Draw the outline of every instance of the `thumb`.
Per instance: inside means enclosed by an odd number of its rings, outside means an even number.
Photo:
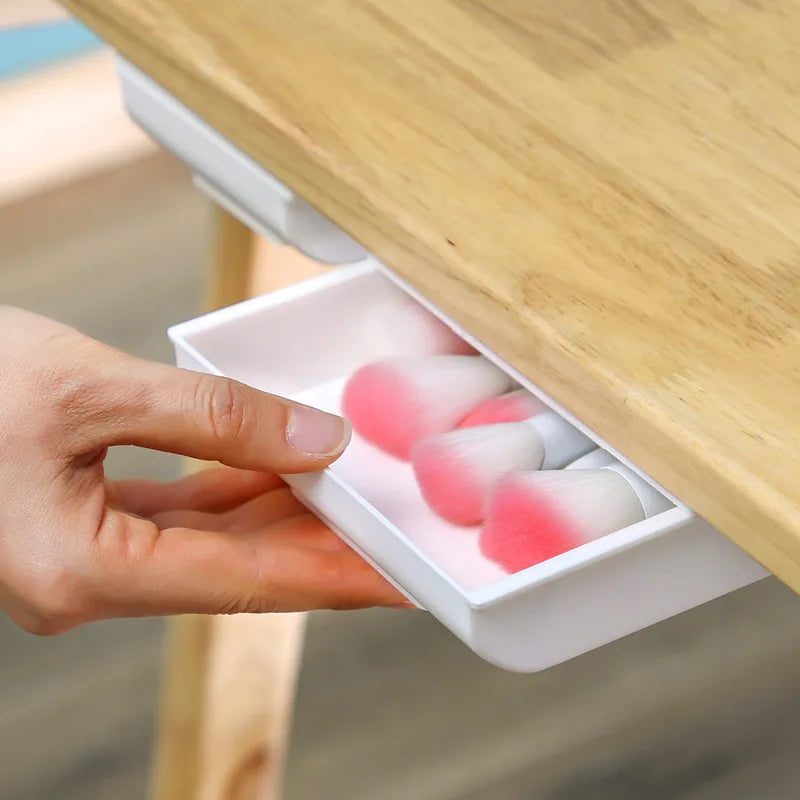
[[[342,418],[250,387],[236,381],[125,356],[115,364],[111,375],[104,369],[103,386],[88,394],[103,406],[82,417],[88,423],[81,426],[82,445],[86,450],[113,445],[127,444],[176,453],[203,460],[216,461],[237,468],[288,473],[320,469],[336,459],[348,444],[351,432],[349,423]]]

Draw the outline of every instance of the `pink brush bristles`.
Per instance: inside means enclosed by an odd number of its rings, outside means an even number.
[[[495,491],[487,515],[487,521],[479,537],[480,551],[511,574],[565,552],[581,544],[581,529],[579,523],[568,514],[559,502],[553,502],[546,496],[537,496],[536,492],[516,478],[505,480]]]
[[[519,571],[640,521],[670,507],[669,501],[631,471],[617,462],[605,468],[520,473],[508,476],[498,483],[489,504],[485,524],[478,539],[482,553],[510,573]]]
[[[481,426],[456,430],[422,440],[412,448],[411,458],[416,478],[422,494],[428,505],[442,517],[453,523],[466,526],[479,524],[482,520],[489,495],[496,482],[502,475],[512,471],[539,468],[544,460],[544,444],[537,430],[524,422]]]
[[[476,525],[482,521],[490,494],[499,479],[510,473],[525,470],[558,469],[592,448],[592,442],[553,411],[545,411],[525,421],[462,428],[419,441],[412,450],[412,462],[420,489],[429,506],[445,519],[460,525]]]
[[[516,422],[527,419],[549,409],[545,404],[525,389],[519,389],[488,400],[477,407],[459,424],[459,428],[472,427],[497,423]]]
[[[453,429],[476,405],[509,389],[511,381],[505,373],[480,356],[441,355],[393,359],[368,365],[354,373],[344,389],[343,412],[352,424],[355,432],[382,449],[400,458],[407,459],[412,445],[421,438]]]

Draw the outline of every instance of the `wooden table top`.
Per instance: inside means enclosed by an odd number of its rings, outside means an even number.
[[[351,0],[299,3],[283,0],[64,0],[66,5],[126,56],[238,146],[292,187],[610,442],[794,588],[800,590],[800,1],[674,0],[670,3],[484,0]]]

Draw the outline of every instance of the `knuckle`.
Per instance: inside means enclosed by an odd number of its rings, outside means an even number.
[[[333,610],[345,610],[377,606],[385,603],[387,596],[391,595],[392,589],[387,586],[384,580],[371,565],[354,552],[350,551],[339,555],[335,569],[333,588],[327,599],[328,603],[327,607]]]
[[[24,616],[19,622],[20,627],[27,632],[35,636],[46,637],[55,636],[65,632],[68,628],[55,625],[52,621],[32,610]]]
[[[67,631],[86,619],[88,604],[87,592],[82,581],[70,570],[60,567],[48,567],[37,575],[29,587],[28,596],[28,616],[21,624],[26,630],[37,635],[50,636]]]
[[[203,375],[197,385],[195,396],[195,403],[209,427],[214,437],[220,441],[237,441],[246,437],[249,420],[247,394],[243,386],[233,381]]]
[[[219,612],[224,615],[243,614],[256,614],[273,613],[281,610],[268,595],[254,590],[250,590],[236,596],[225,602]]]
[[[39,373],[39,381],[54,400],[58,410],[71,420],[82,419],[92,415],[103,403],[108,393],[103,381],[92,370],[89,365],[85,364],[55,365]]]
[[[66,454],[102,443],[102,435],[108,424],[137,409],[144,411],[149,403],[148,387],[138,383],[118,370],[109,370],[99,363],[96,351],[90,346],[83,357],[62,364],[55,360],[40,367],[33,376],[33,388],[37,396],[48,399],[49,413],[42,417],[42,436],[46,443],[62,450]]]
[[[334,610],[344,610],[352,608],[358,605],[353,591],[354,561],[348,554],[336,553],[325,559],[320,572],[319,591],[313,599],[313,604],[315,608]]]
[[[98,414],[100,388],[90,384],[87,377],[76,371],[66,374],[54,375],[39,386],[44,396],[50,397],[53,404],[53,413],[43,417],[40,432],[42,444],[58,455],[66,457],[84,448],[84,439],[91,430],[93,422]]]
[[[94,368],[95,361],[88,359],[82,361],[67,363],[55,360],[40,364],[31,374],[32,388],[36,396],[46,399],[51,412],[43,418],[43,433],[54,441],[70,441],[82,435],[84,431],[102,420],[118,392],[110,380],[103,378],[102,373]]]
[[[3,327],[4,344],[0,349],[0,393],[4,410],[9,414],[23,414],[27,421],[25,429],[37,446],[43,446],[54,456],[68,456],[77,447],[82,447],[84,440],[108,412],[107,406],[119,398],[120,388],[110,376],[122,374],[122,370],[108,370],[111,349],[68,327],[20,310],[0,308],[0,323]]]
[[[257,614],[278,612],[285,610],[276,593],[276,588],[271,578],[272,572],[272,567],[265,564],[263,554],[259,554],[254,548],[249,559],[249,579],[247,585],[229,597],[222,610],[222,614],[248,613]]]

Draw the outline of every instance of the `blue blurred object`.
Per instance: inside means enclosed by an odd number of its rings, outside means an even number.
[[[102,43],[100,39],[78,22],[69,20],[0,30],[0,80],[4,80],[98,48]]]

